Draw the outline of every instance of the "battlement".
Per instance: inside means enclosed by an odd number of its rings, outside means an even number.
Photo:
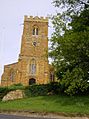
[[[36,17],[30,16],[26,16],[25,14],[24,19],[24,21],[31,21],[44,22],[48,22],[48,17],[42,17],[34,16]]]

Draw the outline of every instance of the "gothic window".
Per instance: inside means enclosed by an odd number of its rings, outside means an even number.
[[[36,28],[36,35],[38,35],[38,28]]]
[[[36,65],[35,64],[31,64],[31,74],[35,74],[36,72]]]
[[[31,62],[30,69],[30,73],[34,75],[35,73],[36,75],[36,63],[35,59],[32,59]]]
[[[33,35],[35,35],[35,28],[33,28]]]
[[[38,29],[39,28],[35,27],[33,29],[33,35],[38,35]]]

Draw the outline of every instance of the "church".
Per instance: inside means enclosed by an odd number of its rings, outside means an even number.
[[[9,86],[11,85],[20,83],[26,86],[34,84],[46,84],[52,81],[54,81],[54,71],[52,66],[50,64],[49,66],[48,57],[48,18],[41,17],[35,16],[37,17],[29,16],[24,16],[24,24],[22,37],[21,42],[21,47],[19,56],[18,61],[18,62],[10,64],[4,66],[4,71],[1,78],[1,86]]]

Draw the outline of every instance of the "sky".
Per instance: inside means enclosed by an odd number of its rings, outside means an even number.
[[[18,57],[20,53],[21,41],[22,34],[23,28],[24,15],[33,16],[43,16],[45,17],[51,14],[55,14],[55,9],[52,3],[52,0],[0,0],[0,78],[1,80],[1,75],[3,71],[4,65],[13,63],[18,61]],[[49,31],[48,35],[50,38],[52,31],[52,27],[49,27]]]

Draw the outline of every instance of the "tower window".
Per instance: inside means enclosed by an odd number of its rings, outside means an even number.
[[[38,35],[38,28],[33,28],[33,35]]]
[[[38,28],[36,28],[36,35],[38,35]]]
[[[33,30],[33,35],[35,35],[35,27]]]

